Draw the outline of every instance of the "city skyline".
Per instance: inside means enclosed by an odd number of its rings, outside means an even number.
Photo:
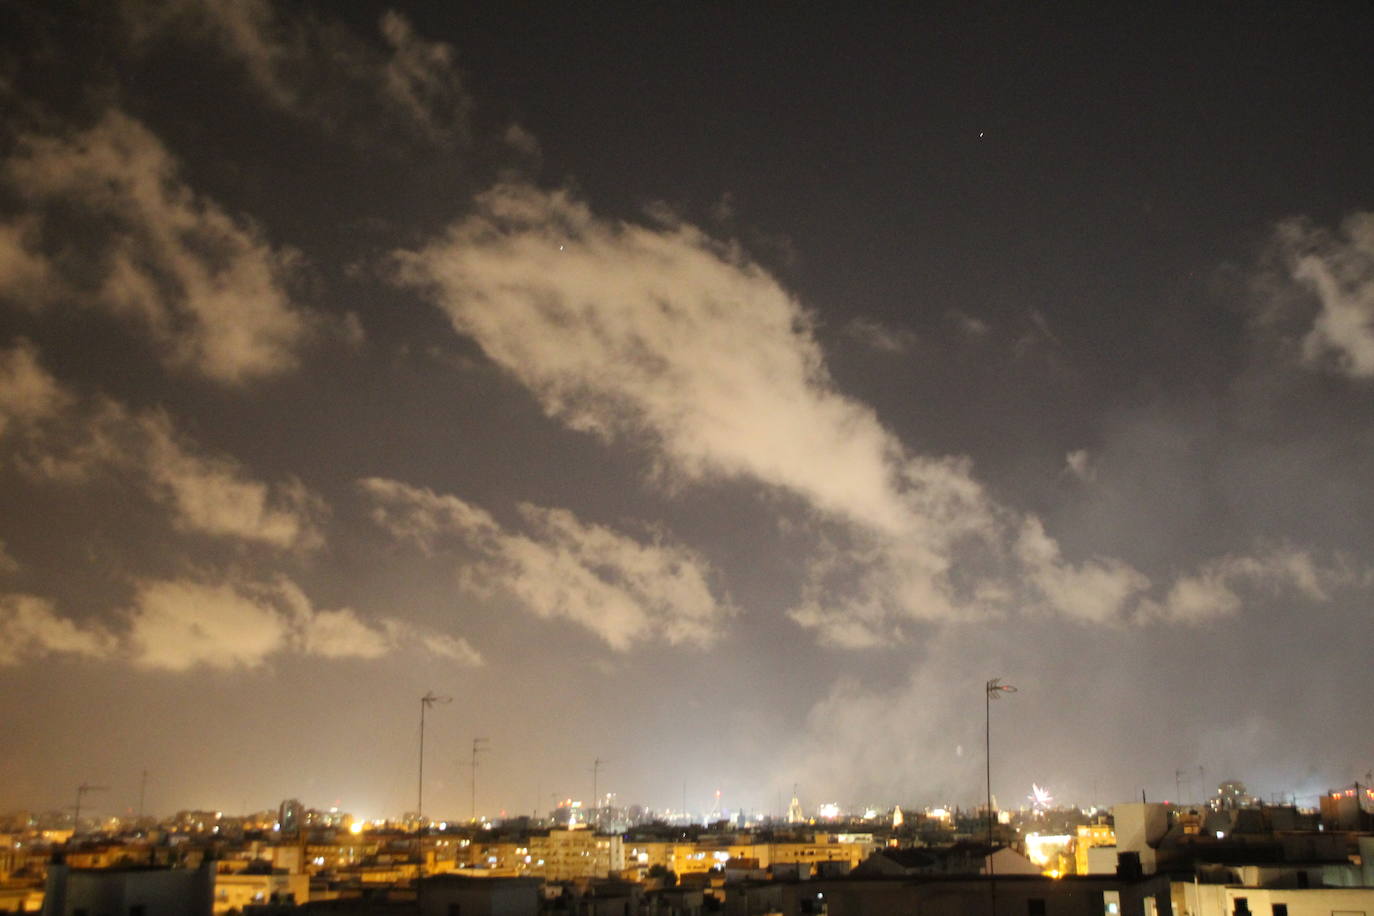
[[[948,5],[864,10],[279,3],[15,3],[2,4],[0,92],[9,110],[0,145],[0,694],[6,697],[0,809],[62,807],[81,784],[117,786],[89,803],[111,807],[149,771],[148,810],[233,809],[249,798],[333,800],[374,817],[414,807],[421,696],[448,695],[426,720],[425,809],[529,812],[598,787],[660,810],[721,796],[742,809],[769,813],[799,785],[813,802],[978,805],[984,795],[985,683],[1001,677],[1020,691],[991,710],[991,794],[1017,800],[1041,786],[1069,804],[1109,803],[1241,778],[1259,795],[1315,796],[1374,770],[1374,743],[1353,705],[1374,686],[1364,634],[1374,583],[1374,118],[1374,11],[1360,6],[1030,11]]]

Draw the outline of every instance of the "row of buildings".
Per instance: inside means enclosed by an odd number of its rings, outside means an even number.
[[[285,837],[279,828],[232,837],[213,831],[95,836],[58,844],[36,835],[0,837],[0,911],[41,911],[59,916],[150,916],[289,913],[506,914],[576,913],[591,916],[698,916],[711,911],[753,916],[880,914],[967,914],[995,916],[1242,916],[1374,915],[1374,795],[1358,787],[1329,794],[1319,811],[1302,812],[1291,806],[1124,804],[1079,824],[1045,811],[998,827],[991,836],[953,818],[878,828],[711,831],[667,827],[610,833],[584,828],[447,829],[434,832],[360,829],[358,824],[317,825]]]

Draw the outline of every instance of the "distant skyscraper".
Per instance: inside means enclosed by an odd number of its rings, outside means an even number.
[[[903,813],[900,807],[895,805],[892,818],[892,826],[894,829],[902,826],[904,821]]]
[[[794,795],[788,808],[787,819],[789,823],[801,823],[806,819],[798,797]]]

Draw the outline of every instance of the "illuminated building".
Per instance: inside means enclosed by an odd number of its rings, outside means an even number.
[[[1114,872],[1116,862],[1115,857],[1116,835],[1111,824],[1099,823],[1078,826],[1074,846],[1075,874],[1084,875],[1093,873],[1094,869],[1090,865],[1090,850],[1096,848],[1111,847],[1110,866],[1106,871]]]
[[[531,859],[528,868],[530,874],[542,876],[547,880],[559,881],[590,877],[603,877],[613,872],[619,873],[626,865],[622,838],[617,835],[602,835],[586,829],[553,829],[545,836],[530,836],[528,849]]]
[[[798,797],[794,795],[788,807],[787,816],[788,822],[794,824],[803,822],[806,819]]]
[[[221,872],[215,875],[214,892],[214,914],[221,914],[240,910],[248,904],[275,902],[305,903],[309,898],[309,877],[304,874],[289,874],[282,870],[268,869],[245,870],[234,873]]]

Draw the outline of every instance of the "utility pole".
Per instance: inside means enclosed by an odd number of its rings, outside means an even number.
[[[140,792],[138,812],[139,821],[141,822],[145,814],[145,802],[148,771],[144,769],[141,775]]]
[[[472,744],[471,757],[471,809],[470,822],[476,822],[476,783],[479,752],[490,750],[482,745],[489,743],[489,738],[473,738]]]

